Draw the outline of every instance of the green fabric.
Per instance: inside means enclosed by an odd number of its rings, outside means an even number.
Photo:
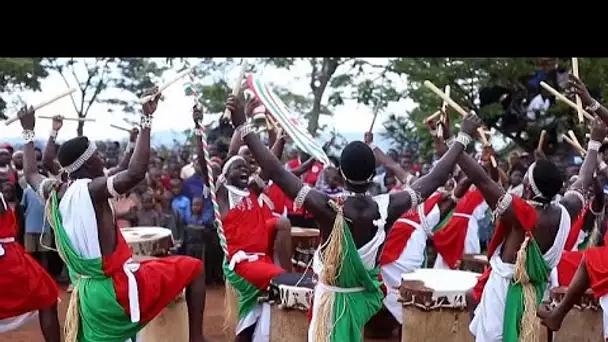
[[[362,341],[363,329],[368,320],[381,309],[384,295],[381,289],[381,283],[378,278],[380,272],[379,268],[368,270],[364,265],[355,245],[348,225],[345,223],[342,228],[345,236],[342,247],[344,252],[343,261],[338,273],[338,277],[336,283],[336,287],[347,288],[363,287],[365,290],[360,292],[346,293],[335,293],[335,298],[333,312],[334,322],[334,327],[331,337],[331,342],[358,342]]]
[[[440,230],[445,227],[445,226],[450,220],[453,215],[454,211],[455,211],[455,207],[449,211],[444,217],[432,230],[433,234],[434,233]]]
[[[505,306],[505,311],[503,327],[503,342],[518,342],[524,308],[523,287],[521,283],[516,284],[512,281],[508,289]],[[542,300],[544,291],[547,285],[550,269],[545,261],[538,245],[532,238],[526,250],[526,262],[525,266],[530,280],[536,291],[536,296],[537,302],[535,308],[536,309]]]
[[[134,341],[137,332],[145,326],[140,323],[132,323],[122,306],[118,303],[112,280],[104,274],[103,269],[102,258],[86,259],[81,258],[73,247],[67,234],[62,224],[62,219],[59,211],[57,194],[54,190],[51,194],[51,218],[59,249],[66,263],[72,283],[78,288],[79,299],[78,303],[79,307],[80,321],[78,341],[83,342],[124,342],[130,338]],[[82,275],[80,280],[78,275]]]
[[[577,246],[577,250],[580,251],[586,250],[588,246],[590,238],[591,233],[586,233],[585,236],[584,240]]]
[[[238,314],[239,320],[243,318],[254,309],[258,302],[258,298],[264,294],[264,291],[259,289],[237,274],[234,270],[230,270],[226,259],[224,257],[223,268],[227,280],[237,292],[238,300]]]

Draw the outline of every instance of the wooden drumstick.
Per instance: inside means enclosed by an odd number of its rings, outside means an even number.
[[[537,150],[542,151],[543,149],[544,143],[546,136],[547,133],[546,130],[543,129],[541,132],[539,140],[537,147]]]
[[[438,117],[442,114],[441,110],[439,110],[424,119],[423,122],[425,124],[426,124],[431,121]]]
[[[578,140],[575,134],[572,130],[569,130],[568,133],[569,136],[572,140],[580,149],[584,150],[584,149]]]
[[[562,139],[572,146],[583,158],[587,152],[579,146],[566,135],[565,134],[561,134]]]
[[[70,95],[76,91],[76,89],[72,88],[71,88],[47,100],[37,104],[33,106],[33,107],[35,111],[40,109],[66,96]],[[7,126],[16,121],[20,118],[16,115],[15,116],[6,120],[5,123]]]
[[[456,110],[460,114],[464,117],[468,114],[462,107],[449,97],[442,91],[438,88],[431,82],[429,80],[425,80],[423,84],[441,98],[448,103],[448,105]],[[485,146],[490,144],[486,137],[482,128],[480,127],[478,130],[480,138]],[[491,156],[492,167],[498,167],[494,156]]]
[[[61,120],[66,121],[76,121],[91,122],[95,122],[96,120],[97,119],[89,118],[76,118],[62,117]],[[52,116],[47,116],[41,115],[37,117],[41,119],[54,119],[54,117]]]
[[[572,108],[576,110],[578,110],[577,105],[566,97],[550,86],[543,81],[542,82],[541,80],[540,85],[561,101],[565,103]],[[585,118],[592,121],[594,120],[594,116],[590,114],[583,109],[581,109],[581,111]]]
[[[577,112],[579,120],[579,124],[584,122],[584,116],[582,112],[582,103],[580,98],[577,94],[575,97],[576,100]],[[572,70],[573,74],[575,77],[580,79],[579,76],[578,58],[576,57],[572,57]]]
[[[162,85],[161,85],[156,93],[151,95],[145,96],[139,99],[139,104],[143,104],[150,101],[155,98],[158,94],[160,94],[170,86],[179,80],[191,73],[194,67],[190,67],[185,70],[179,73],[173,78]]]
[[[276,121],[271,115],[265,115],[265,116],[267,122],[268,128],[272,130],[280,128],[280,126]]]
[[[131,132],[131,130],[123,127],[112,124],[109,125],[113,128],[127,132]]]
[[[232,89],[231,95],[237,96],[239,93],[242,85],[242,81],[244,77],[248,67],[248,63],[247,59],[243,59],[239,75]],[[224,120],[225,119],[230,119],[230,112],[227,108],[223,115]]]

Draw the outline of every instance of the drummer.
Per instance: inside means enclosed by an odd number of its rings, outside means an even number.
[[[534,311],[542,299],[542,293],[546,288],[550,271],[558,263],[566,241],[570,227],[571,218],[577,215],[586,203],[580,189],[588,189],[592,181],[593,173],[597,163],[597,152],[606,135],[606,127],[602,124],[596,124],[592,131],[586,158],[581,168],[578,179],[559,203],[551,203],[553,197],[559,192],[562,185],[561,176],[555,164],[542,159],[531,165],[524,179],[524,199],[504,192],[504,189],[495,183],[472,158],[464,154],[459,162],[459,166],[481,192],[493,212],[493,216],[498,224],[488,250],[491,266],[479,280],[474,293],[474,299],[480,301],[470,326],[471,331],[478,341],[517,341],[522,334],[534,334],[538,332],[535,322]],[[534,308],[525,308],[526,303],[533,303]]]
[[[50,222],[55,234],[60,254],[68,266],[74,287],[66,319],[66,341],[117,341],[134,340],[138,332],[167,306],[187,285],[186,296],[188,311],[190,341],[203,342],[202,326],[205,297],[205,280],[200,260],[187,257],[169,257],[136,263],[131,259],[132,253],[116,225],[108,199],[123,194],[137,184],[144,180],[150,158],[150,137],[152,117],[160,97],[159,93],[153,100],[144,104],[141,122],[142,130],[127,170],[108,177],[104,175],[103,161],[99,157],[95,144],[86,137],[79,137],[66,141],[59,150],[58,159],[71,182],[66,183],[43,177],[37,173],[33,142],[35,121],[35,114],[32,107],[21,109],[19,116],[24,132],[24,168],[27,181],[48,203]],[[145,92],[150,95],[157,93],[157,88]]]
[[[231,95],[227,102],[227,108],[231,111],[233,123],[263,170],[294,200],[296,208],[306,207],[314,216],[320,228],[322,236],[326,243],[322,252],[315,254],[314,270],[321,278],[315,289],[315,298],[309,336],[310,341],[324,340],[330,335],[332,341],[361,341],[363,328],[369,319],[381,309],[383,296],[378,279],[377,257],[378,249],[385,238],[384,223],[387,218],[394,220],[407,210],[427,197],[446,181],[453,166],[464,148],[463,143],[456,143],[438,164],[437,171],[433,175],[424,177],[402,192],[373,199],[365,194],[371,184],[375,171],[375,158],[371,149],[361,141],[351,142],[343,151],[340,160],[341,171],[345,180],[346,194],[343,207],[329,200],[328,196],[309,187],[282,166],[280,162],[264,145],[246,122],[244,105]],[[464,129],[471,134],[479,126],[479,120],[469,117],[462,122]],[[331,314],[338,309],[345,311],[339,319]],[[335,298],[343,298],[353,305],[344,306],[342,301]],[[339,269],[327,265],[349,265]],[[346,222],[352,225],[352,229],[346,229]],[[243,164],[241,177],[245,176],[245,169]],[[467,140],[462,136],[458,141]]]

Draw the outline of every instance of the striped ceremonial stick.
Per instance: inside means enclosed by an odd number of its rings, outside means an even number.
[[[207,167],[209,186],[211,199],[212,201],[219,242],[226,258],[228,254],[227,244],[223,228],[219,206],[216,195],[216,189],[211,160],[208,146],[207,137],[204,131],[204,126],[199,122],[199,130],[201,138],[204,156]],[[185,85],[186,94],[192,96],[194,100],[194,103],[198,108],[199,104],[199,96],[194,87],[194,74],[189,74],[191,83]]]

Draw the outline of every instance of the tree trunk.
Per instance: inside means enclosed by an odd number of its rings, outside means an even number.
[[[77,132],[77,136],[83,136],[83,133],[84,121],[78,121]]]

